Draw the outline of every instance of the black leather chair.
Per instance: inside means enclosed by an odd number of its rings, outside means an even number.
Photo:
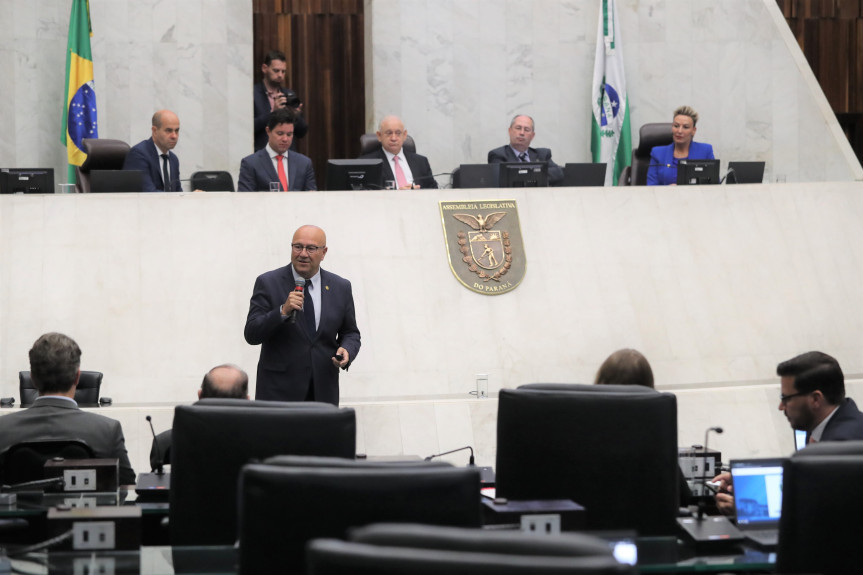
[[[130,150],[130,146],[125,142],[113,139],[100,139],[86,138],[81,141],[87,156],[82,166],[76,166],[76,181],[77,193],[90,193],[90,171],[95,170],[121,170],[126,157]]]
[[[636,572],[632,567],[619,564],[614,558],[607,542],[591,536],[579,534],[536,536],[514,531],[497,531],[410,524],[377,524],[352,530],[348,542],[330,539],[313,540],[307,550],[308,573],[317,575],[380,574],[404,573],[453,575],[494,574],[564,574],[618,575]]]
[[[863,524],[859,520],[859,513],[863,506],[863,441],[817,443],[809,446],[794,454],[784,465],[782,506],[776,569],[778,573],[819,573],[827,575],[858,573],[863,565]]]
[[[207,399],[192,405],[182,405],[175,408],[172,433],[170,509],[170,537],[173,545],[231,545],[237,538],[237,492],[240,471],[244,464],[281,454],[320,455],[353,459],[356,453],[356,419],[354,410],[321,403],[316,404],[245,400]]]
[[[99,407],[100,390],[103,377],[103,373],[95,371],[85,371],[81,370],[80,376],[74,399],[80,407]],[[30,407],[38,396],[38,392],[32,382],[30,371],[19,371],[19,390],[21,407]]]
[[[226,171],[198,171],[191,174],[190,186],[192,190],[199,190],[207,192],[234,192],[235,190],[232,175]]]
[[[382,145],[378,139],[376,133],[366,133],[361,136],[360,141],[360,155],[363,155],[375,152],[382,149]],[[407,135],[402,149],[416,154],[416,148],[414,140],[411,135]]]
[[[635,530],[641,535],[670,535],[677,532],[676,518],[679,507],[679,485],[676,400],[675,395],[636,385],[533,384],[500,391],[498,407],[496,476],[497,495],[511,500],[570,499],[585,507],[586,528],[590,530]]]
[[[481,525],[480,473],[477,467],[459,468],[422,461],[404,462],[394,465],[386,462],[315,459],[282,457],[272,463],[247,465],[243,469],[240,481],[240,573],[245,575],[281,572],[302,572],[305,546],[309,540],[320,537],[345,538],[349,528],[377,522],[407,521],[438,525],[477,527]]]
[[[648,169],[650,162],[650,154],[653,147],[671,144],[673,140],[671,128],[672,123],[650,123],[642,125],[639,131],[639,142],[637,147],[632,151],[631,168],[622,172],[617,185],[646,185]]]
[[[66,459],[86,459],[95,457],[94,452],[86,442],[76,439],[56,439],[21,442],[11,446],[4,453],[0,454],[0,473],[3,485],[10,485],[44,479],[44,463],[52,458],[59,457]]]

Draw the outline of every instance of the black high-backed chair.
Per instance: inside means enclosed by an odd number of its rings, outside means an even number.
[[[776,569],[778,573],[817,573],[828,575],[859,573],[863,568],[863,525],[858,518],[863,506],[863,441],[813,443],[795,454],[784,464],[783,479],[783,493]]]
[[[224,171],[197,171],[192,174],[190,181],[190,186],[192,190],[199,190],[207,192],[235,192],[233,178],[230,172]]]
[[[382,149],[382,145],[378,139],[376,133],[365,133],[360,138],[360,156],[375,152]],[[404,150],[414,153],[416,153],[416,147],[415,142],[411,135],[407,135],[403,147]]]
[[[626,168],[622,173],[618,185],[646,185],[648,169],[650,162],[650,154],[653,147],[671,144],[673,140],[671,127],[672,123],[650,123],[642,125],[639,131],[639,142],[637,148],[633,149],[631,159],[631,166],[627,172]]]
[[[130,146],[125,142],[113,139],[106,139],[86,138],[81,141],[88,158],[81,165],[76,167],[76,181],[77,193],[90,193],[90,172],[94,170],[121,170],[126,157],[130,150]]]
[[[309,540],[320,537],[345,538],[349,528],[377,522],[421,522],[426,524],[477,527],[481,526],[480,473],[477,467],[459,468],[422,461],[393,463],[368,461],[345,462],[284,457],[265,464],[250,464],[243,468],[240,483],[240,573],[246,575],[281,572],[302,573],[305,547]]]
[[[626,385],[533,384],[500,391],[498,404],[496,478],[497,495],[511,500],[570,499],[585,507],[586,528],[592,530],[635,529],[641,536],[675,534],[679,501],[676,397],[641,386]]]
[[[85,371],[81,370],[79,379],[74,398],[80,407],[99,407],[100,390],[103,377],[103,373],[95,371]],[[21,407],[30,407],[38,396],[38,392],[33,384],[30,371],[19,371],[19,390]]]
[[[617,563],[608,543],[595,537],[582,534],[571,534],[535,536],[519,532],[391,523],[371,525],[351,530],[348,542],[330,539],[319,539],[311,542],[307,551],[308,572],[316,575],[413,574],[468,575],[483,574],[542,574],[617,575],[634,573],[634,568]]]
[[[240,471],[245,464],[281,454],[320,455],[353,459],[356,453],[356,420],[354,410],[321,403],[314,404],[244,400],[206,400],[195,404],[176,407],[172,430],[170,510],[170,537],[173,545],[231,545],[237,539],[237,489]]]
[[[93,450],[85,441],[76,439],[52,439],[21,442],[13,445],[0,455],[0,479],[3,485],[11,485],[38,480],[45,478],[44,469],[45,462],[56,457],[67,459],[89,459],[95,457]]]

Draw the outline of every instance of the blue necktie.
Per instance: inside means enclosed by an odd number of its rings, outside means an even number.
[[[313,285],[311,281],[307,281],[304,292],[304,298],[303,311],[305,318],[307,328],[310,335],[314,335],[316,332],[315,311],[313,301],[310,293]]]

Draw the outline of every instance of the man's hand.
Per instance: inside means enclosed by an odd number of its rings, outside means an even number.
[[[719,483],[719,490],[715,497],[716,504],[719,511],[724,515],[732,515],[734,511],[733,485],[731,483],[731,474],[728,472],[723,472],[712,479],[712,482]]]
[[[304,297],[303,291],[294,290],[290,292],[285,302],[280,309],[281,315],[289,315],[292,310],[302,310],[303,307]]]
[[[333,364],[338,367],[344,369],[348,363],[350,359],[349,354],[345,348],[339,347],[336,352],[335,356],[332,357]],[[338,358],[341,357],[341,359]]]

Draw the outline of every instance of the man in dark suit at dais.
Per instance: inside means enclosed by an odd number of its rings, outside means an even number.
[[[386,116],[380,123],[379,128],[376,134],[381,144],[381,149],[361,156],[360,159],[381,159],[383,163],[382,173],[384,182],[391,181],[395,183],[395,189],[437,188],[438,186],[427,158],[414,152],[404,149],[404,145],[408,133],[401,119],[396,116]]]
[[[268,142],[264,148],[242,159],[240,168],[238,188],[239,192],[260,191],[305,191],[317,189],[313,166],[310,158],[290,149],[294,137],[295,117],[290,109],[282,108],[271,113],[267,126]],[[271,184],[278,184],[278,190],[271,188]]]
[[[564,177],[563,170],[552,159],[551,149],[545,148],[533,148],[529,146],[536,135],[534,121],[530,116],[518,115],[512,119],[509,129],[510,144],[491,150],[488,154],[488,163],[539,162],[545,162],[549,165],[547,170],[549,185],[555,186],[560,184]]]

